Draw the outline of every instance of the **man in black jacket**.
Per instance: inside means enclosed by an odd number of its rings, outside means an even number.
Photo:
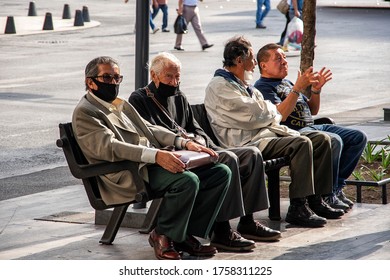
[[[262,155],[256,147],[244,147],[223,149],[214,144],[195,120],[190,106],[185,96],[179,89],[181,63],[175,56],[169,53],[161,53],[151,60],[150,71],[152,82],[145,87],[137,90],[130,95],[129,101],[137,110],[141,116],[153,124],[161,125],[181,135],[185,134],[195,140],[204,144],[208,147],[216,150],[219,155],[219,161],[229,166],[232,171],[232,178],[231,185],[216,221],[211,244],[219,249],[231,251],[248,251],[255,247],[253,240],[258,241],[277,241],[281,236],[280,232],[269,228],[254,220],[253,213],[269,208],[268,198],[266,190]],[[230,228],[229,219],[241,217],[236,231]]]

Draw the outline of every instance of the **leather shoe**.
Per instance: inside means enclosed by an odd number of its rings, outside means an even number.
[[[155,230],[153,230],[150,234],[149,239],[149,243],[154,249],[155,255],[157,259],[162,260],[180,260],[181,258],[180,254],[177,252],[173,246],[173,242],[166,236],[157,234]]]
[[[309,196],[308,199],[309,206],[313,212],[320,216],[325,218],[328,219],[337,219],[346,213],[341,209],[335,209],[331,207],[323,200],[321,196],[315,195],[313,196]]]
[[[202,50],[206,50],[204,49],[210,48],[214,46],[213,44],[205,44],[202,46]]]
[[[251,251],[254,247],[255,249],[255,242],[251,240],[248,240],[242,237],[238,232],[233,230],[234,229],[230,229],[230,231],[225,233],[216,235],[214,231],[210,245],[215,247],[218,249],[228,251],[238,252]]]
[[[338,198],[335,194],[332,193],[332,194],[323,197],[324,201],[332,208],[337,209],[342,209],[345,213],[349,210],[349,206],[350,205],[346,204],[339,199]]]
[[[239,223],[237,227],[237,230],[244,238],[256,241],[276,241],[280,239],[281,235],[280,231],[274,230],[263,225],[259,222],[257,221],[253,221],[253,222],[249,224],[245,224]]]
[[[297,225],[305,227],[322,227],[327,223],[326,219],[315,214],[309,207],[306,201],[306,199],[302,198],[296,198],[292,199],[286,216],[285,221],[291,224]]]
[[[256,24],[256,29],[264,29],[267,27],[265,25],[261,24]]]
[[[180,47],[176,47],[176,46],[173,48],[179,51],[184,51],[184,48]]]
[[[212,256],[216,254],[217,253],[217,249],[213,246],[206,245],[202,245],[196,238],[189,234],[184,242],[177,243],[179,242],[174,242],[174,246],[175,250],[179,252],[181,251],[186,252],[191,255],[194,256]]]
[[[349,205],[350,208],[352,208],[354,204],[351,200],[347,198],[342,190],[338,191],[336,195],[338,199],[342,201],[344,203],[348,205]]]

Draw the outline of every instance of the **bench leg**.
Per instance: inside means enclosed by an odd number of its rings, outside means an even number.
[[[99,242],[106,245],[111,245],[115,238],[121,224],[129,206],[129,204],[128,204],[120,206],[116,207],[115,207],[113,211],[104,233],[100,241]]]
[[[163,198],[158,198],[160,199],[154,199],[151,204],[149,208],[146,216],[141,230],[138,231],[141,233],[147,234],[150,233],[152,231],[156,224],[157,217],[159,209],[161,205]]]
[[[382,204],[387,204],[387,184],[383,184],[385,185],[382,185]]]
[[[270,220],[278,221],[281,220],[280,211],[280,173],[279,175],[280,169],[276,169],[276,170],[267,171],[268,183],[268,194],[270,203],[269,212],[269,216]]]
[[[361,186],[362,185],[357,184],[356,187],[356,201],[357,203],[361,203],[362,201]]]

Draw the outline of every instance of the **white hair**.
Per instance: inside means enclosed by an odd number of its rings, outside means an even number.
[[[164,68],[173,63],[175,65],[180,68],[181,68],[181,63],[179,59],[177,57],[170,53],[166,52],[161,52],[152,59],[150,65],[150,71],[152,71],[158,75],[162,72]]]

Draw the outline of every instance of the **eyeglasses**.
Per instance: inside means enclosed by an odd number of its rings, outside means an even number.
[[[96,78],[102,78],[105,83],[112,83],[110,82],[114,79],[116,83],[121,83],[123,79],[123,75],[116,74],[114,75],[109,74],[105,73],[105,74],[98,76],[93,77]]]

